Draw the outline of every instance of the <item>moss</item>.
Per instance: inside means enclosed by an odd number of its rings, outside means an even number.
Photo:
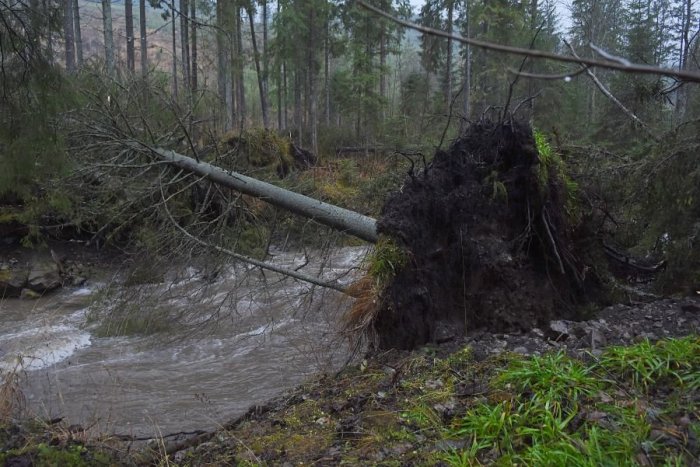
[[[539,162],[536,166],[536,175],[540,192],[543,197],[547,195],[550,189],[551,184],[559,184],[563,191],[565,197],[564,202],[564,207],[570,226],[576,226],[582,221],[582,212],[580,204],[580,189],[578,183],[571,179],[566,168],[566,165],[560,155],[553,150],[546,137],[543,133],[537,130],[533,130],[533,134],[538,154]]]
[[[407,263],[408,257],[404,249],[397,245],[395,241],[389,237],[381,236],[369,257],[368,262],[368,274],[375,280],[378,285],[378,290],[382,290],[384,285],[388,284],[400,269]]]
[[[294,163],[291,147],[291,142],[288,138],[283,137],[272,131],[261,128],[254,128],[245,131],[238,137],[231,135],[225,136],[225,140],[231,144],[238,145],[248,164],[253,167],[267,167],[274,168],[278,174],[286,174],[290,169]]]

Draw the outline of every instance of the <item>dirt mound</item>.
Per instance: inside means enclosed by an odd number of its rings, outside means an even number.
[[[562,162],[543,141],[537,141],[529,127],[523,124],[480,122],[471,126],[447,151],[440,151],[422,172],[407,179],[403,188],[388,199],[378,223],[378,232],[389,237],[406,251],[408,260],[382,292],[374,326],[381,348],[412,348],[423,343],[439,341],[446,328],[450,334],[480,328],[496,331],[527,330],[556,318],[575,319],[580,306],[588,301],[592,290],[599,288],[599,282],[591,263],[596,250],[581,233],[582,217],[575,209],[575,183],[565,177]]]

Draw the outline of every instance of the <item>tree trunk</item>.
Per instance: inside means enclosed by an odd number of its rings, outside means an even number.
[[[175,0],[171,0],[170,9],[171,7],[172,23],[172,68],[173,90],[173,97],[176,102],[178,101],[178,93],[177,64],[176,23]]]
[[[283,118],[282,96],[283,88],[283,81],[286,87],[286,75],[284,72],[284,60],[280,59],[277,63],[277,74],[276,78],[277,84],[278,129],[281,130],[286,127],[286,118]],[[277,17],[280,17],[281,9],[281,2],[277,0]],[[279,33],[276,31],[276,38],[279,39]],[[286,114],[286,101],[285,103],[284,111]]]
[[[79,7],[79,0],[73,0],[73,15],[74,19],[73,21],[74,37],[77,59],[77,68],[81,69],[83,65],[83,49],[82,42],[81,25]]]
[[[330,83],[330,21],[328,17],[325,20],[324,57],[324,75],[325,97],[325,125],[330,128],[331,108],[330,100],[331,96]]]
[[[181,58],[183,77],[183,88],[187,91],[190,87],[190,71],[189,48],[189,28],[187,16],[189,8],[188,7],[188,0],[180,0],[180,36]]]
[[[124,0],[125,10],[125,19],[126,41],[127,67],[131,73],[135,73],[135,55],[134,36],[133,13],[133,5],[132,0]]]
[[[307,99],[310,99],[309,108],[311,140],[311,149],[313,154],[318,154],[318,140],[317,136],[318,122],[317,109],[318,98],[316,90],[316,71],[317,67],[315,51],[316,49],[316,11],[313,7],[309,9],[309,43],[307,48],[308,52],[308,62],[307,67],[309,90]]]
[[[179,168],[205,177],[214,183],[233,189],[245,194],[259,198],[271,204],[372,243],[376,242],[378,238],[376,220],[353,211],[329,204],[235,172],[229,172],[205,162],[198,162],[192,158],[181,155],[173,151],[156,148],[152,148],[149,152],[159,159],[167,162]],[[142,150],[144,146],[133,144],[134,149]]]
[[[269,120],[270,108],[269,83],[269,65],[268,42],[268,9],[267,0],[262,0],[262,21],[263,25],[262,52],[262,78],[263,90],[265,97],[266,111]]]
[[[470,102],[471,80],[471,48],[469,44],[465,44],[465,66],[464,73],[465,73],[463,85],[463,118],[460,125],[460,132],[463,133],[466,129],[467,123],[470,117]],[[465,4],[465,37],[470,39],[470,21],[471,21],[469,9],[469,0]]]
[[[692,13],[692,0],[684,0],[683,7],[683,12],[682,25],[680,33],[679,62],[679,70],[687,70],[691,45],[690,36]],[[682,83],[679,87],[676,94],[676,103],[675,112],[678,122],[682,121],[687,109],[690,94],[687,83]]]
[[[222,123],[224,131],[228,131],[233,125],[233,118],[235,111],[233,107],[231,64],[231,43],[228,26],[228,13],[222,1],[218,0],[216,6],[217,27],[216,31],[217,53],[217,79],[219,99],[222,104],[223,114]]]
[[[234,71],[235,73],[235,82],[237,90],[237,107],[239,118],[239,126],[241,129],[245,125],[246,113],[245,88],[244,75],[243,49],[242,32],[242,26],[241,15],[243,10],[242,7],[237,6],[235,9],[235,16],[234,20],[235,24],[235,46],[236,54]]]
[[[64,34],[65,56],[65,61],[66,71],[69,73],[74,73],[76,69],[75,60],[74,32],[73,23],[74,18],[73,7],[73,0],[63,0],[63,26]]]
[[[198,88],[198,60],[197,37],[196,4],[196,0],[191,0],[190,5],[191,31],[191,35],[190,39],[191,43],[191,88],[193,93],[196,93]]]
[[[386,23],[383,19],[380,24],[380,54],[379,79],[380,97],[382,101],[382,111],[381,113],[383,121],[386,117],[386,109],[387,87],[386,69],[387,51],[387,40]]]
[[[252,8],[246,8],[249,22],[254,59],[260,96],[263,125],[265,129],[269,128],[267,97],[265,91],[263,74],[261,69],[259,49],[258,50],[256,35],[255,36],[254,18]]]
[[[147,76],[148,72],[148,58],[147,43],[146,20],[146,0],[139,0],[139,10],[140,16],[139,20],[140,24],[140,42],[141,64],[141,73],[143,77]]]
[[[101,0],[102,6],[103,30],[105,54],[105,65],[108,76],[114,77],[115,73],[114,44],[113,37],[111,7],[111,0]]]
[[[447,116],[451,113],[452,87],[452,66],[453,44],[451,37],[453,29],[454,0],[448,0],[447,31],[449,35],[447,42],[446,70],[445,73],[445,87],[446,109]]]
[[[297,144],[302,147],[303,145],[302,107],[302,93],[301,89],[302,85],[298,66],[294,73],[294,125],[297,130]]]

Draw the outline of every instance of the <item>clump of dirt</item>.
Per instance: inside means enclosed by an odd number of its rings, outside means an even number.
[[[543,155],[529,126],[515,122],[474,124],[446,151],[440,151],[421,173],[409,176],[401,190],[388,198],[378,222],[378,232],[391,238],[405,250],[409,259],[380,294],[380,306],[373,324],[380,348],[411,348],[429,342],[440,341],[442,329],[465,331],[480,328],[496,331],[528,330],[556,318],[576,319],[582,306],[592,298],[600,296],[601,282],[592,264],[597,248],[583,232],[584,221],[572,212],[572,184],[562,172],[563,163],[550,154]]]

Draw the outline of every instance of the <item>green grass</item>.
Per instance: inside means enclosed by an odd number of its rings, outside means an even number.
[[[653,344],[646,340],[634,346],[628,347],[615,347],[608,350],[600,359],[600,365],[607,370],[619,377],[631,380],[635,386],[647,390],[652,386],[659,384],[676,384],[681,388],[693,391],[700,390],[700,336],[689,336],[684,338],[659,341]]]
[[[668,400],[683,398],[679,395],[700,388],[700,339],[696,336],[679,339],[669,339],[652,344],[647,341],[628,347],[611,347],[596,361],[588,363],[569,357],[562,352],[528,358],[516,357],[492,379],[491,389],[498,397],[491,397],[490,402],[474,406],[447,429],[447,437],[467,442],[464,449],[445,452],[441,460],[452,466],[491,464],[500,465],[565,465],[569,466],[638,465],[639,456],[644,455],[656,465],[683,465],[688,461],[681,455],[650,439],[652,425],[643,409],[647,403],[639,393],[639,389],[647,393],[655,388],[668,392]],[[675,406],[672,410],[692,411],[692,407]]]

